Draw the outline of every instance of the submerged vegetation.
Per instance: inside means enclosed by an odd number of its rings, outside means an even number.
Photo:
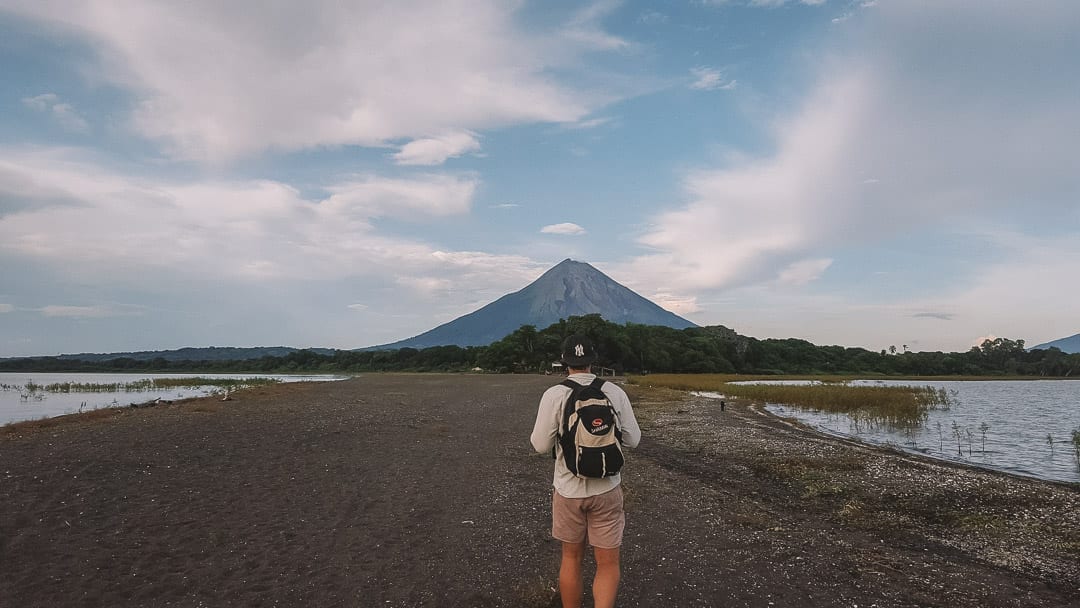
[[[1076,429],[1071,432],[1072,443],[1074,448],[1074,455],[1075,455],[1078,468],[1080,468],[1080,428]]]
[[[947,409],[956,397],[944,389],[924,386],[854,386],[841,382],[815,382],[807,384],[743,384],[746,378],[729,375],[658,375],[635,377],[631,382],[685,390],[722,391],[725,395],[765,402],[804,407],[831,413],[845,414],[857,421],[863,420],[886,424],[898,428],[920,425],[926,421],[928,411],[932,409]]]

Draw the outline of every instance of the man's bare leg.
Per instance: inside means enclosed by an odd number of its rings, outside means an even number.
[[[582,572],[582,562],[585,550],[585,543],[572,543],[562,542],[562,556],[559,577],[559,587],[563,608],[580,608],[582,600],[583,589]]]
[[[611,549],[593,548],[597,566],[596,573],[593,583],[593,592],[595,608],[614,608],[620,577],[620,549],[618,547]]]

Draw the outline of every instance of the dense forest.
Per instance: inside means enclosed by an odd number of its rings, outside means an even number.
[[[477,369],[495,372],[537,373],[551,370],[558,358],[562,339],[573,332],[592,336],[601,355],[598,364],[621,373],[694,373],[787,374],[962,375],[973,376],[1018,375],[1068,377],[1080,372],[1080,354],[1067,354],[1057,349],[1027,351],[1023,340],[995,339],[964,352],[908,352],[906,347],[875,351],[837,346],[818,346],[801,339],[759,339],[743,336],[723,326],[700,327],[678,330],[667,327],[609,323],[596,314],[565,319],[542,330],[526,325],[487,347],[442,346],[420,349],[406,348],[390,351],[336,351],[326,354],[309,350],[245,360],[167,361],[163,358],[142,361],[127,357],[95,362],[47,357],[0,360],[0,371],[68,372],[85,371],[272,373],[355,373],[375,371],[463,371]]]

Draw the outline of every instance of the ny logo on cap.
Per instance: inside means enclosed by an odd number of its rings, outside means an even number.
[[[579,357],[583,357],[585,353],[584,350],[584,346],[581,344],[579,344],[575,346],[575,356]]]

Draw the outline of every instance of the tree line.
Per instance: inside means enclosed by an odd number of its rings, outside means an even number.
[[[599,357],[598,364],[621,373],[732,373],[762,375],[785,374],[861,374],[919,376],[979,376],[1012,375],[1069,377],[1080,372],[1080,354],[1068,354],[1056,349],[1026,350],[1023,341],[1000,338],[985,341],[965,352],[898,352],[893,348],[879,351],[839,346],[818,346],[802,339],[760,339],[740,335],[725,326],[698,327],[679,330],[660,326],[610,323],[597,314],[566,318],[542,330],[527,324],[491,345],[471,347],[443,346],[377,351],[338,350],[329,355],[305,349],[282,356],[266,356],[255,359],[200,361],[169,361],[161,357],[143,360],[128,357],[95,362],[47,357],[0,360],[0,372],[116,372],[339,373],[347,374],[382,371],[472,371],[531,373],[551,371],[553,362],[558,362],[563,338],[574,333],[584,333],[595,341]]]

